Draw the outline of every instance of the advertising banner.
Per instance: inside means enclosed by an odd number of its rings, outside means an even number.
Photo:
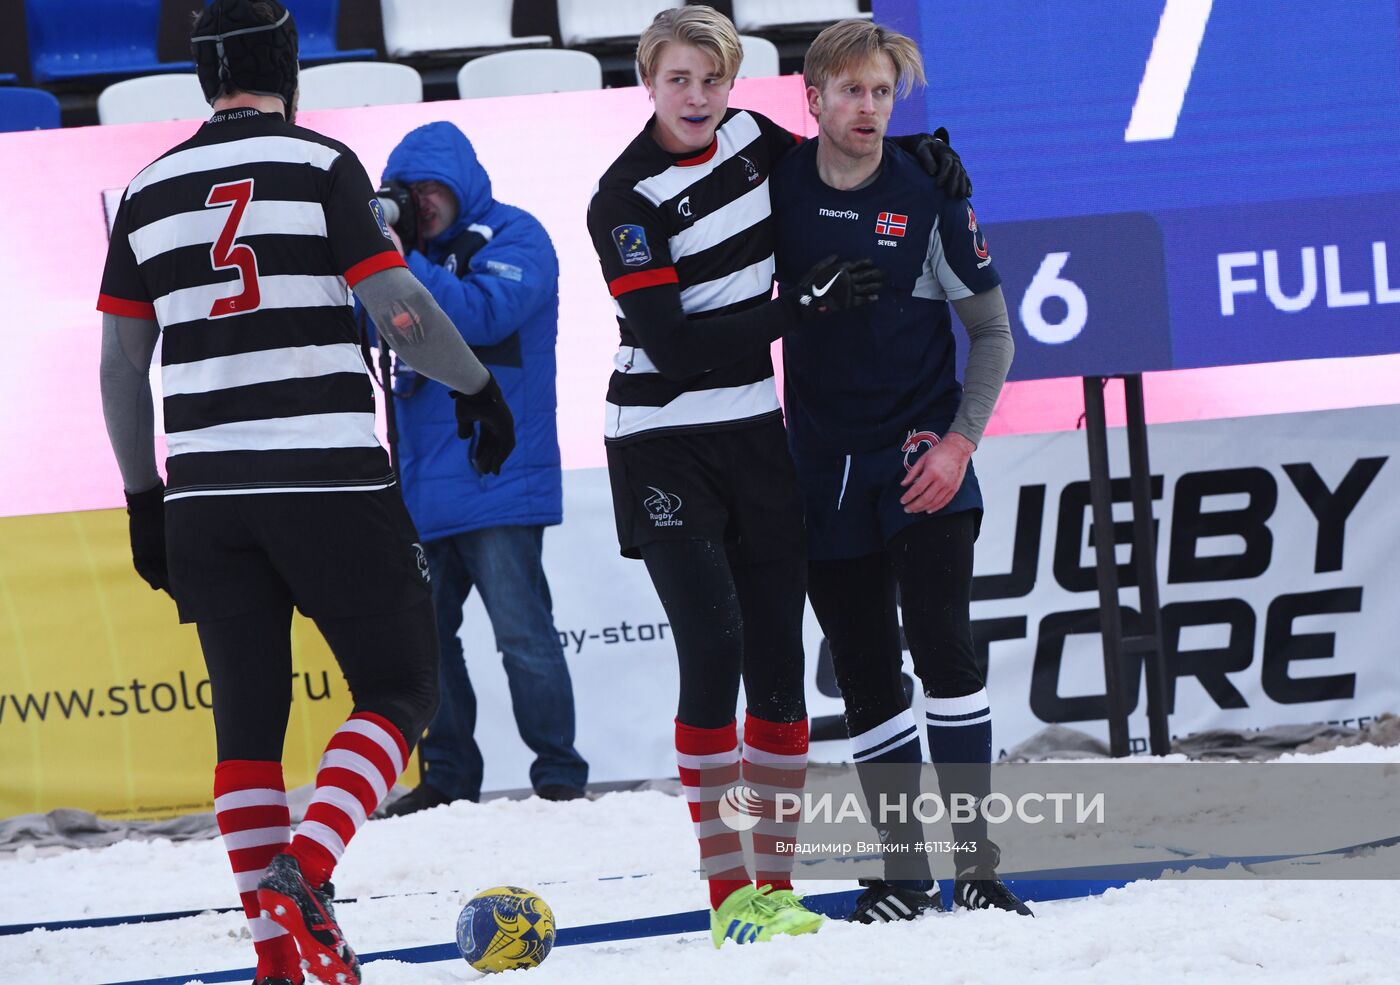
[[[1397,530],[1387,511],[1400,493],[1400,469],[1390,462],[1400,406],[1157,426],[1152,432],[1154,506],[1173,734],[1327,721],[1356,725],[1400,706],[1400,662],[1394,660],[1400,613],[1393,603]],[[987,663],[995,751],[999,754],[1055,722],[1107,739],[1087,460],[1081,432],[986,439],[975,457],[988,510],[977,546],[972,617],[979,654]],[[556,621],[571,667],[578,709],[579,749],[590,761],[594,781],[662,776],[675,772],[671,733],[677,678],[669,626],[642,564],[618,558],[605,469],[566,472],[566,522],[546,534],[546,565],[554,592]],[[469,669],[483,699],[477,724],[489,788],[524,787],[529,757],[514,728],[505,682],[483,607],[469,599],[463,633]],[[814,760],[848,759],[840,699],[826,646],[809,608],[805,634]],[[1115,482],[1115,529],[1126,633],[1137,616],[1126,480]],[[1139,661],[1127,675],[1134,750],[1146,750],[1145,686]],[[1125,438],[1121,430],[1109,432],[1112,460],[1126,464]]]
[[[125,511],[104,510],[0,519],[0,741],[0,817],[76,806],[110,818],[155,818],[211,810],[215,747],[210,689],[194,626],[180,626],[174,604],[165,593],[151,590],[132,570]],[[315,626],[298,616],[293,623],[291,679],[265,681],[267,689],[289,688],[293,698],[283,760],[289,787],[310,782],[329,735],[349,713],[350,699],[342,677]]]
[[[1400,608],[1393,603],[1398,531],[1388,512],[1400,495],[1400,470],[1390,461],[1400,406],[1158,426],[1152,433],[1154,505],[1173,734],[1334,720],[1354,725],[1400,707]],[[194,630],[177,624],[173,605],[131,572],[123,511],[0,519],[0,649],[6,656],[0,692],[0,816],[72,805],[112,816],[154,816],[208,809],[214,748],[208,691]],[[987,511],[977,549],[972,616],[979,655],[987,662],[996,752],[1003,752],[1053,722],[1105,737],[1103,677],[1084,438],[1076,432],[987,439],[976,455]],[[545,534],[545,562],[576,697],[579,751],[590,761],[593,782],[672,776],[677,672],[669,624],[641,563],[618,556],[606,470],[582,468],[565,474],[565,523]],[[468,599],[462,637],[479,704],[477,736],[485,758],[486,790],[527,788],[530,755],[515,729],[508,686],[486,613],[476,597]],[[350,710],[344,683],[313,625],[297,619],[292,681],[293,704],[286,754],[289,785],[309,782],[325,739]],[[809,610],[806,633],[814,760],[848,759],[840,700],[825,643]],[[1127,632],[1136,616],[1125,481],[1118,482],[1121,517],[1115,525]],[[1136,662],[1127,675],[1134,750],[1146,750],[1145,685]],[[1110,452],[1123,463],[1122,432],[1113,431]]]

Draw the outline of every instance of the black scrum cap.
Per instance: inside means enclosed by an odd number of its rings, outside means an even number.
[[[277,0],[260,0],[275,13],[273,23],[269,23],[254,10],[253,0],[217,0],[207,6],[197,21],[190,41],[198,77],[207,100],[212,104],[222,87],[259,95],[281,97],[289,114],[297,83],[298,61],[298,43],[295,23],[290,14]]]

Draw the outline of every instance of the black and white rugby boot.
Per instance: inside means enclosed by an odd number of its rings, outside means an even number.
[[[855,907],[847,921],[868,924],[913,920],[929,912],[940,912],[944,910],[936,882],[931,892],[879,880],[871,880],[856,901]]]
[[[956,879],[954,886],[954,901],[956,905],[970,909],[997,909],[1033,917],[1034,915],[1027,905],[1022,901],[992,872],[988,878]]]

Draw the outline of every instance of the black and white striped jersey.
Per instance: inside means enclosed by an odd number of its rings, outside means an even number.
[[[661,433],[730,428],[780,414],[771,359],[766,348],[685,380],[668,379],[656,370],[616,300],[642,288],[675,285],[680,306],[698,331],[703,331],[703,320],[750,309],[771,299],[774,267],[768,179],[775,162],[798,142],[795,136],[758,113],[729,109],[707,151],[687,158],[665,152],[651,136],[654,119],[605,172],[589,205],[588,226],[617,311],[621,340],[608,390],[605,437],[613,442]]]
[[[385,488],[394,481],[387,456],[375,437],[375,406],[371,383],[359,347],[349,288],[376,272],[404,264],[391,242],[370,180],[354,153],[340,143],[251,108],[218,112],[192,137],[147,166],[129,184],[117,212],[97,308],[113,315],[156,319],[162,331],[162,390],[167,449],[167,501],[192,496]]]

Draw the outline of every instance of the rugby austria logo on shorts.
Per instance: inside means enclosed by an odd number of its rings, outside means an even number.
[[[904,454],[904,467],[907,472],[912,471],[914,462],[925,447],[930,449],[940,443],[939,437],[931,431],[915,431],[911,430],[901,448]]]
[[[683,521],[676,518],[676,514],[683,505],[683,501],[677,496],[665,492],[654,486],[646,486],[654,493],[643,502],[643,506],[647,511],[656,527],[678,527],[683,525]]]
[[[420,543],[415,542],[411,544],[414,554],[414,559],[419,575],[425,583],[431,583],[431,577],[428,563],[424,549]]]
[[[625,224],[614,228],[612,235],[624,265],[631,266],[640,266],[649,262],[652,258],[647,242],[645,232],[642,227],[634,224]]]

